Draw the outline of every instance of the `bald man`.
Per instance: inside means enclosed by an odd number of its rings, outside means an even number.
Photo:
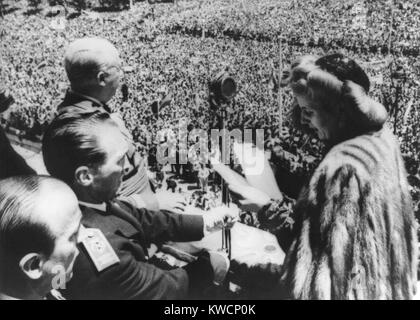
[[[64,183],[51,177],[30,175],[9,178],[0,181],[0,300],[19,299],[42,299],[53,289],[62,289],[71,278],[74,263],[79,253],[77,246],[81,221],[81,214],[76,196],[70,188]]]
[[[111,114],[111,118],[118,124],[121,131],[130,145],[128,154],[129,164],[126,169],[118,195],[120,199],[130,202],[133,206],[156,210],[160,208],[157,199],[151,188],[144,159],[140,155],[136,150],[132,137],[118,113],[113,113],[107,105],[108,101],[113,97],[120,86],[123,75],[122,64],[118,51],[109,41],[99,38],[82,38],[74,41],[67,48],[64,61],[65,69],[71,85],[63,101],[58,107],[59,114],[68,113],[89,113],[95,110],[105,111]]]

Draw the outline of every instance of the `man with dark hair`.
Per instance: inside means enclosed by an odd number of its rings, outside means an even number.
[[[156,197],[151,188],[144,159],[140,155],[136,150],[132,137],[119,114],[111,111],[107,104],[112,99],[120,85],[123,75],[123,71],[118,51],[108,40],[97,38],[82,38],[74,41],[69,45],[65,53],[64,65],[71,87],[64,99],[57,109],[59,114],[66,113],[72,114],[87,113],[97,110],[109,113],[120,129],[129,143],[129,151],[127,155],[127,165],[118,194],[120,198],[131,203],[136,206],[156,210],[160,207]]]
[[[78,115],[67,113],[61,114],[51,123],[46,132],[42,143],[43,157],[45,165],[51,175],[57,177],[72,187],[79,172],[75,171],[82,165],[86,166],[95,163],[101,163],[105,161],[106,154],[104,150],[99,147],[97,143],[96,136],[100,133],[92,129],[99,130],[101,124],[104,122],[111,126],[117,126],[108,113],[102,112],[98,110],[91,113],[80,114]],[[123,142],[122,147],[126,146],[127,142]],[[125,153],[122,154],[126,157]]]
[[[3,129],[0,126],[0,179],[18,175],[27,175],[36,173],[25,161],[13,148]],[[0,87],[0,113],[6,111],[14,102],[12,95],[5,89]]]
[[[0,300],[13,299],[43,299],[51,289],[65,288],[66,283],[72,276],[73,264],[79,252],[76,243],[78,239],[81,218],[81,214],[75,194],[67,185],[60,181],[50,177],[33,175],[13,177],[0,181]]]
[[[225,278],[230,262],[216,252],[202,253],[197,260],[184,268],[171,269],[163,265],[157,266],[150,261],[147,249],[153,244],[159,245],[167,241],[199,241],[206,233],[221,229],[232,216],[228,209],[219,208],[202,216],[196,215],[177,214],[166,211],[150,211],[144,208],[139,209],[126,202],[114,200],[121,183],[123,174],[128,162],[127,158],[128,144],[116,123],[110,118],[109,114],[98,111],[90,114],[61,114],[51,124],[44,135],[43,146],[43,155],[47,170],[54,176],[67,182],[76,193],[83,213],[82,224],[94,231],[91,236],[83,241],[81,253],[75,264],[74,277],[62,294],[67,298],[74,299],[178,299],[204,291],[215,279],[219,282]]]

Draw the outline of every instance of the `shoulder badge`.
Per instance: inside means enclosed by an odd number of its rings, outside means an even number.
[[[106,269],[111,266],[116,264],[120,262],[120,260],[112,247],[109,242],[104,235],[101,230],[94,228],[86,228],[84,232],[82,243],[86,250],[89,256],[93,262],[98,272],[100,272]]]

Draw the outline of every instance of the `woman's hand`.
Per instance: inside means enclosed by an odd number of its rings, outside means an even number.
[[[234,199],[239,205],[243,210],[256,212],[260,211],[263,207],[271,202],[270,197],[264,192],[258,189],[247,184],[229,184],[228,186]]]
[[[261,209],[266,205],[270,203],[271,199],[266,193],[254,187],[243,177],[225,165],[220,163],[213,165],[214,169],[220,174],[225,181],[234,199],[237,203],[243,210],[257,212]]]
[[[213,208],[207,212],[203,212],[204,225],[205,229],[205,234],[206,234],[221,230],[224,228],[232,228],[235,223],[239,218],[239,212],[238,208],[232,207],[222,206]]]

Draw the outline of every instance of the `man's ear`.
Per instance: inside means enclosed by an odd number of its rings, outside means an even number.
[[[20,260],[19,265],[20,269],[24,272],[26,276],[33,280],[37,280],[40,279],[43,273],[42,269],[43,259],[42,255],[41,255],[37,253],[31,253],[27,254]]]
[[[84,187],[90,186],[93,182],[93,178],[94,179],[90,169],[86,166],[80,166],[82,167],[78,167],[75,172],[75,177],[76,183]]]
[[[97,81],[99,85],[105,87],[106,85],[106,73],[102,71],[100,71],[99,73],[98,71],[97,77]]]

